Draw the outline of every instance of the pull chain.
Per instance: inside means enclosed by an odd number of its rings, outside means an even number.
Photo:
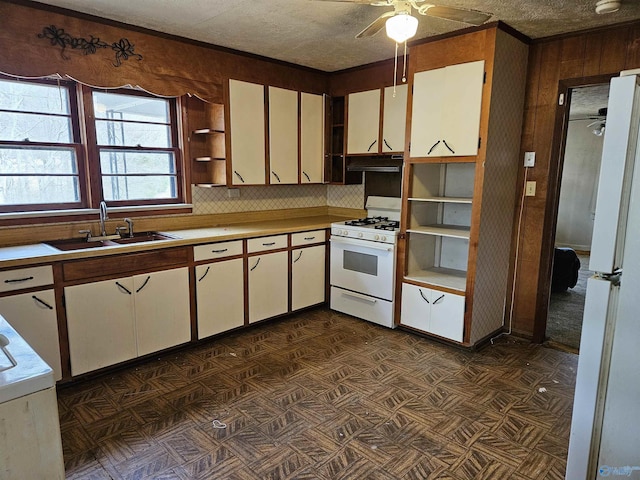
[[[395,46],[394,69],[393,88],[393,98],[397,97],[396,96],[396,85],[397,73],[398,53],[398,45],[396,41]]]
[[[406,78],[406,74],[407,54],[407,42],[405,39],[404,46],[404,52],[403,67],[403,71],[402,82],[405,83],[406,83],[407,79]],[[397,43],[396,45],[396,50],[397,48]]]

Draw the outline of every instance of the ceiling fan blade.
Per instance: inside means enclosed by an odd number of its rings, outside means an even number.
[[[444,6],[432,5],[423,5],[417,10],[420,14],[444,19],[456,21],[478,26],[483,24],[492,17],[492,14],[478,11]]]
[[[380,31],[385,25],[387,19],[395,15],[395,12],[385,12],[370,24],[367,27],[357,34],[355,38],[371,37]]]

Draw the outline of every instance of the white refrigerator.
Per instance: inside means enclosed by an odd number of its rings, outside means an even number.
[[[589,270],[597,272],[588,282],[580,349],[567,466],[566,480],[577,480],[624,477],[640,479],[640,164],[638,139],[640,123],[640,89],[637,75],[615,77],[611,82]]]

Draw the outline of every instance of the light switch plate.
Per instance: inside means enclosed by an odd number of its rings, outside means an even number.
[[[524,159],[524,166],[527,167],[534,167],[535,163],[535,152],[525,152]]]

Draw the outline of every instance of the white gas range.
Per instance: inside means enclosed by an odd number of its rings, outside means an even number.
[[[396,327],[393,320],[395,286],[396,244],[399,227],[401,198],[369,196],[367,200],[367,218],[335,223],[331,226],[331,246],[330,279],[331,288],[330,305],[332,309],[390,328]]]

